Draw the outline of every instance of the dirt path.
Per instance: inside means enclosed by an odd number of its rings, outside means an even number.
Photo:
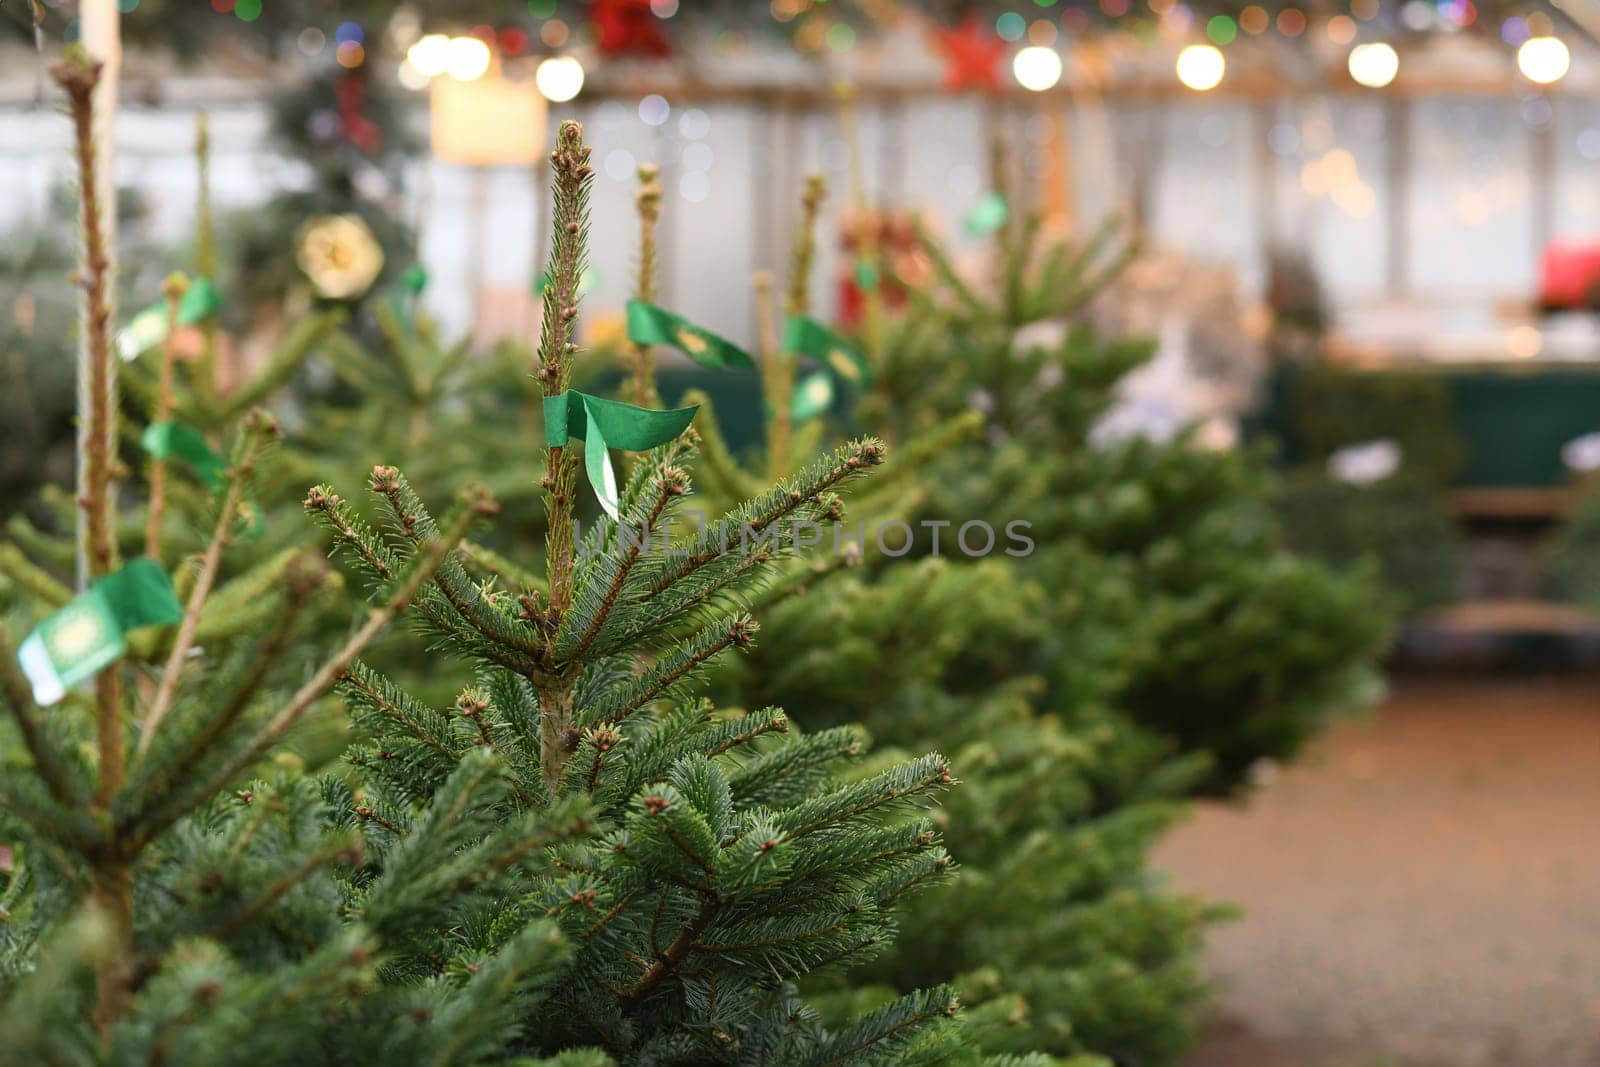
[[[1600,682],[1492,680],[1402,683],[1374,722],[1346,724],[1243,808],[1207,807],[1166,841],[1155,859],[1179,887],[1243,905],[1246,917],[1213,933],[1206,960],[1222,986],[1212,1033],[1190,1062],[1195,1067],[1589,1067],[1600,1065]]]

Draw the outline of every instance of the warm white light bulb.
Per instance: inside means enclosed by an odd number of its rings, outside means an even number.
[[[430,34],[422,37],[408,49],[406,59],[412,68],[427,79],[443,74],[449,62],[450,38],[439,34]]]
[[[1529,38],[1518,48],[1517,61],[1519,69],[1529,80],[1539,84],[1552,84],[1565,76],[1570,66],[1570,53],[1566,45],[1558,38],[1546,36]]]
[[[1013,59],[1013,72],[1019,84],[1032,91],[1040,92],[1054,87],[1060,80],[1063,70],[1062,58],[1052,47],[1030,46],[1020,50]]]
[[[585,78],[584,68],[578,60],[569,56],[558,56],[544,59],[535,70],[535,84],[542,95],[552,102],[560,103],[572,100],[582,89]]]
[[[1353,80],[1359,84],[1371,88],[1382,88],[1393,82],[1399,70],[1399,56],[1392,46],[1383,42],[1371,42],[1358,45],[1352,49],[1348,57],[1348,70]]]
[[[491,52],[484,42],[474,37],[463,36],[449,39],[445,70],[452,77],[459,81],[472,81],[481,77],[488,71],[491,61]]]
[[[1194,91],[1208,91],[1221,83],[1226,69],[1226,63],[1222,52],[1214,46],[1197,44],[1186,47],[1179,53],[1176,64],[1176,73],[1181,83]]]

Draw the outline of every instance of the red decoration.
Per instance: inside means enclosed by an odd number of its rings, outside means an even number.
[[[652,13],[649,0],[593,0],[591,17],[600,51],[609,55],[642,54],[663,58],[672,55],[672,46],[662,31],[660,22]]]
[[[372,155],[381,150],[383,143],[382,130],[364,114],[365,85],[361,77],[353,72],[341,72],[334,86],[337,100],[341,129],[345,138],[361,152]]]
[[[998,67],[1008,47],[1005,41],[987,32],[977,16],[968,14],[955,29],[936,29],[933,35],[935,48],[945,56],[947,63],[940,86],[947,91],[957,91],[968,88],[976,88],[995,93],[1001,89]]]
[[[1549,242],[1542,253],[1540,267],[1540,304],[1547,309],[1581,309],[1595,306],[1595,298],[1600,292],[1600,242],[1558,238]]]

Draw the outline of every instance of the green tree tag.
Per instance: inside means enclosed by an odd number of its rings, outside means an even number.
[[[563,447],[573,438],[585,441],[585,466],[588,479],[602,507],[613,520],[619,520],[617,483],[608,450],[614,447],[629,451],[645,451],[669,442],[682,434],[692,421],[699,405],[667,410],[655,410],[601,398],[573,390],[543,399],[547,443],[550,448]]]
[[[864,387],[871,384],[872,377],[870,365],[865,358],[853,345],[813,319],[804,315],[786,319],[783,343],[787,351],[812,357],[822,363],[842,380],[853,386]]]
[[[199,431],[180,422],[156,422],[147,427],[141,439],[142,446],[151,457],[164,460],[178,458],[188,464],[202,484],[213,492],[220,492],[226,484],[227,460],[211,448]],[[245,521],[246,529],[251,536],[259,536],[265,529],[264,511],[254,501],[242,501],[239,512]]]
[[[97,674],[126,652],[125,632],[145,626],[173,624],[181,620],[183,614],[167,574],[150,559],[137,559],[115,572],[95,581],[88,590],[40,623],[18,649],[18,663],[33,688],[34,699],[43,707],[62,700],[67,689]]]
[[[1009,209],[1006,199],[998,193],[990,193],[981,199],[967,214],[964,221],[966,231],[970,237],[981,237],[995,232],[1004,226],[1009,217]]]
[[[628,301],[626,309],[628,337],[634,344],[663,344],[677,348],[698,364],[713,369],[740,368],[753,370],[756,366],[747,352],[716,334],[658,306],[634,299]]]
[[[116,336],[116,348],[121,360],[131,361],[167,339],[167,302],[162,301],[150,305],[136,313]],[[197,277],[191,281],[179,302],[177,321],[180,326],[195,326],[219,311],[222,301],[220,291],[209,278]]]
[[[815,371],[796,384],[791,401],[791,417],[797,421],[803,421],[816,417],[831,408],[835,400],[836,390],[832,376],[826,371]]]

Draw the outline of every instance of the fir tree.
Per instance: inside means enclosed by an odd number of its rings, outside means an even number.
[[[534,917],[552,918],[574,949],[558,980],[524,1020],[517,1048],[542,1054],[595,1043],[627,1062],[759,1063],[917,1062],[959,1052],[954,992],[944,987],[907,994],[841,1026],[826,1027],[795,993],[795,979],[871,958],[893,934],[892,910],[914,890],[943,876],[950,864],[924,806],[952,781],[944,758],[933,754],[848,777],[865,742],[847,725],[802,736],[775,707],[723,713],[690,692],[709,660],[752,643],[756,625],[733,599],[793,550],[784,524],[839,514],[835,490],[883,461],[883,445],[865,438],[827,455],[700,532],[654,549],[687,492],[692,445],[681,433],[686,413],[628,412],[672,420],[664,442],[639,459],[616,499],[617,519],[603,518],[579,539],[572,524],[580,480],[567,405],[582,405],[587,415],[585,465],[595,481],[606,445],[594,400],[570,389],[591,170],[580,126],[564,123],[553,156],[555,216],[537,374],[549,419],[543,481],[549,515],[544,573],[538,581],[504,591],[474,572],[472,561],[452,554],[420,594],[414,611],[438,647],[477,664],[480,679],[447,712],[425,706],[370,670],[355,668],[342,686],[371,742],[353,757],[364,770],[364,800],[349,800],[350,821],[363,825],[372,860],[361,878],[393,878],[388,861],[427,826],[419,801],[487,749],[507,786],[506,817],[536,817],[577,804],[590,804],[599,838],[555,850],[562,876],[472,922],[467,935],[490,949]],[[384,466],[372,478],[391,536],[381,536],[328,488],[315,493],[310,504],[372,579],[385,584],[411,564],[438,528],[401,473]],[[397,965],[433,974],[441,954],[422,942]]]
[[[1216,765],[1204,788],[1222,793],[1240,788],[1257,760],[1290,758],[1331,719],[1371,705],[1380,690],[1375,662],[1389,631],[1378,593],[1361,574],[1342,575],[1288,552],[1271,510],[1273,481],[1260,454],[1204,450],[1186,433],[1169,442],[1091,443],[1091,429],[1112,403],[1114,383],[1149,356],[1151,344],[1143,339],[1103,339],[1079,314],[1134,251],[1117,243],[1117,224],[1110,220],[1083,245],[1041,242],[1042,222],[1029,216],[996,236],[997,284],[989,295],[960,276],[935,240],[923,234],[936,280],[923,314],[908,316],[888,330],[875,394],[861,403],[893,438],[977,409],[984,417],[983,441],[938,457],[942,515],[1027,519],[1037,548],[1024,567],[1047,587],[1062,588],[1073,553],[1086,549],[1127,566],[1145,610],[1114,702],[1135,721],[1173,738],[1183,749],[1209,752]],[[1059,684],[1072,647],[1048,641],[1020,654],[1038,657],[1020,666]]]
[[[870,535],[860,548],[817,563],[797,559],[749,603],[768,640],[722,665],[716,689],[749,706],[806,703],[818,723],[863,722],[879,740],[913,750],[931,743],[960,752],[983,772],[955,794],[939,817],[947,837],[961,842],[962,865],[952,881],[908,902],[905,926],[917,932],[843,978],[809,983],[830,1014],[936,981],[948,981],[963,993],[968,1039],[993,1054],[1040,1048],[1095,1064],[1168,1062],[1186,1047],[1205,988],[1196,963],[1201,931],[1224,910],[1159,890],[1146,870],[1148,849],[1183,808],[1182,798],[1207,772],[1205,756],[1171,757],[1169,741],[1128,724],[1109,704],[1154,626],[1139,604],[1132,566],[1077,545],[1057,550],[1057,603],[1011,559],[892,561]],[[917,346],[934,347],[949,311],[942,292],[914,291],[914,307],[872,369],[933,397],[894,420],[915,459],[885,488],[854,495],[852,510],[874,530],[889,520],[948,516],[968,499],[945,488],[984,477],[969,442],[981,414],[946,410],[965,403],[973,381],[916,367]],[[737,459],[724,444],[703,395],[697,423],[706,438],[696,502],[716,515],[775,471],[807,463],[831,428],[829,420],[790,417],[801,355],[778,345],[770,277],[756,278],[763,390],[771,413],[766,451]],[[1075,387],[1049,393],[1048,407],[1031,415],[1039,430],[1087,423],[1113,382],[1147,354],[1148,343],[1129,340],[1104,349],[1079,330],[1070,360]],[[808,181],[783,305],[787,319],[807,315],[809,262],[824,185]],[[1068,307],[1081,304],[1101,283],[1061,253],[1049,279]],[[1041,352],[989,378],[1026,398],[1046,358]],[[1007,283],[1036,308],[1044,296],[1020,276]],[[880,403],[878,393],[856,391],[857,410]],[[965,457],[958,475],[940,460],[951,450]],[[1052,687],[1037,673],[1055,653]]]
[[[95,385],[85,447],[88,590],[76,596],[39,572],[4,590],[11,601],[26,594],[40,623],[19,650],[10,624],[0,629],[0,762],[0,1043],[16,1063],[282,1063],[363,1062],[472,1063],[491,1058],[567,953],[552,923],[529,924],[488,954],[463,946],[450,954],[445,975],[428,982],[401,982],[381,953],[402,951],[417,929],[440,929],[459,912],[474,914],[542,859],[542,847],[587,831],[580,807],[568,805],[506,819],[491,755],[476,754],[440,783],[425,833],[386,855],[388,875],[355,883],[364,838],[334,816],[318,783],[300,772],[292,742],[330,687],[434,574],[471,525],[493,508],[485,497],[469,496],[378,594],[365,620],[331,653],[313,657],[295,639],[300,625],[331,585],[317,553],[296,553],[265,586],[220,577],[255,472],[276,429],[264,414],[247,417],[217,482],[210,535],[169,574],[160,488],[148,506],[146,556],[125,563],[115,526],[116,371],[105,280],[111,256],[98,225],[90,98],[100,70],[78,53],[55,68],[74,115],[82,201],[84,315]],[[70,688],[77,678],[94,680],[89,694]],[[169,323],[176,318],[179,291],[170,290]],[[159,472],[151,485],[172,487]]]

